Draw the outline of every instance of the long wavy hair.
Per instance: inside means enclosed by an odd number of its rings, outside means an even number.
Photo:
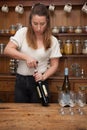
[[[51,47],[51,36],[50,21],[50,17],[49,12],[46,6],[43,4],[37,3],[39,4],[35,4],[32,8],[29,16],[29,23],[26,37],[27,39],[28,45],[34,49],[37,49],[37,45],[36,40],[37,42],[36,37],[34,31],[33,31],[31,22],[33,14],[34,15],[45,16],[47,20],[47,24],[46,28],[43,33],[43,42],[45,50],[46,50]]]

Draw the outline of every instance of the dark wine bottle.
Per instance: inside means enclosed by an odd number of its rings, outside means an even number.
[[[64,73],[64,80],[62,88],[62,90],[64,94],[63,99],[66,105],[65,106],[65,107],[69,107],[70,97],[70,89],[71,91],[70,85],[68,73],[69,73],[68,70],[68,68],[65,68]]]
[[[49,102],[48,93],[46,87],[43,83],[42,81],[40,81],[36,82],[37,86],[36,86],[39,97],[43,106],[48,106]],[[34,73],[37,73],[38,72],[37,68],[35,68]]]
[[[48,98],[48,93],[46,87],[42,82],[43,81],[38,81],[37,84],[37,91],[41,100],[42,105],[44,106],[48,106],[49,103]]]
[[[62,91],[66,92],[64,93],[69,93],[71,89],[70,86],[70,84],[68,74],[68,68],[65,68],[64,73],[64,83],[63,81]]]

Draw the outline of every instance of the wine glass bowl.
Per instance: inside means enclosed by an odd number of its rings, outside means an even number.
[[[83,110],[82,109],[86,104],[86,94],[81,91],[80,90],[77,94],[77,103],[79,107],[78,112],[79,110],[80,115],[83,115]]]
[[[63,114],[68,113],[67,109],[68,111],[67,107],[69,107],[70,97],[70,93],[66,93],[63,91],[61,91],[58,96],[58,100],[60,107],[61,105],[61,110],[60,110],[62,115],[65,115]]]
[[[58,94],[58,100],[59,104],[61,107],[60,111],[63,116],[66,112],[68,114],[71,113],[69,114],[74,115],[74,112],[73,108],[76,104],[76,94],[72,91],[71,91],[67,93],[66,93],[62,91]]]
[[[70,109],[70,114],[73,115],[74,115],[74,111],[73,108],[76,104],[76,94],[72,91],[70,91],[70,99],[69,104],[70,108],[69,111]]]
[[[66,104],[66,99],[63,97],[65,97],[65,93],[61,91],[59,94],[58,99],[60,106],[63,106],[63,108]]]
[[[70,98],[69,105],[70,107],[74,107],[76,104],[76,94],[72,91],[70,91]]]
[[[77,98],[77,102],[80,107],[84,107],[86,103],[86,98],[84,93],[80,92],[78,92]]]
[[[64,95],[63,91],[60,91],[58,94],[58,102],[61,107],[60,111],[63,116],[65,114],[64,107],[66,104],[64,100]]]

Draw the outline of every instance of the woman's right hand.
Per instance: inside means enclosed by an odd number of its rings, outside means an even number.
[[[35,59],[31,57],[28,57],[26,60],[27,66],[30,68],[36,68],[38,64],[38,61]]]

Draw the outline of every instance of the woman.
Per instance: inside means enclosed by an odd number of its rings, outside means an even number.
[[[15,35],[11,37],[9,42],[6,47],[3,53],[11,57],[19,60],[17,71],[16,79],[15,92],[15,102],[27,103],[27,102],[31,103],[35,103],[39,102],[39,100],[36,89],[36,82],[40,80],[42,80],[48,89],[47,81],[46,81],[48,77],[55,73],[58,67],[59,61],[59,57],[61,57],[61,55],[58,42],[56,38],[55,37],[51,35],[50,26],[50,22],[49,13],[45,5],[38,3],[40,4],[36,4],[32,7],[29,18],[29,24],[28,28],[26,27],[24,27],[18,30]],[[37,68],[38,72],[36,73],[34,73],[35,68]]]

